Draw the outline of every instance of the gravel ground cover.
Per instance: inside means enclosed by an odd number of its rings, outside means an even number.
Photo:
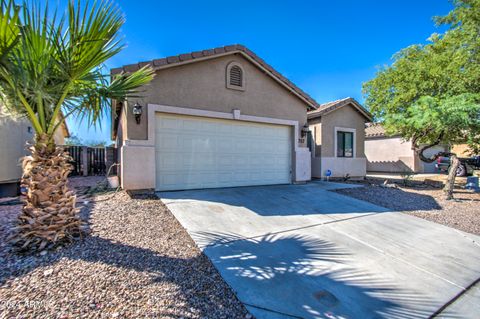
[[[370,180],[364,187],[348,189],[337,190],[339,193],[376,204],[397,211],[399,211],[435,222],[467,232],[480,235],[480,194],[457,188],[454,194],[455,200],[448,201],[444,199],[444,190],[427,185],[419,185],[411,187],[398,186],[394,188],[381,187]]]
[[[154,195],[139,195],[131,197],[125,191],[80,198],[79,202],[83,204],[82,215],[89,220],[90,234],[82,240],[69,246],[41,255],[20,256],[13,253],[5,240],[21,206],[0,206],[0,309],[0,318],[252,318],[206,257],[201,253],[187,233],[163,204]],[[82,194],[99,178],[72,178],[71,183]]]

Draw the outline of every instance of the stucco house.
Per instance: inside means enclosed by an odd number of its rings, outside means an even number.
[[[13,118],[10,116],[2,114],[0,105],[0,197],[9,196],[13,196],[18,195],[19,183],[22,173],[20,159],[27,154],[26,143],[32,141],[34,134],[34,130],[30,122],[24,118]],[[60,145],[64,144],[64,139],[69,136],[67,125],[61,125],[55,133],[54,139],[56,143]]]
[[[454,146],[453,144],[450,151],[460,157],[470,157],[473,155],[477,155],[475,154],[474,154],[468,144],[455,144]]]
[[[359,103],[354,99],[349,97],[343,99],[321,104],[317,109],[308,112],[308,124],[311,135],[312,177],[322,178],[328,175],[332,177],[362,177],[366,175],[366,159],[364,150],[365,134],[364,136],[365,123],[373,121],[370,113]]]
[[[406,172],[415,173],[437,173],[435,163],[426,163],[420,160],[413,150],[411,141],[405,141],[402,137],[397,135],[391,136],[387,135],[383,126],[377,123],[371,123],[366,127],[365,132],[366,139],[365,142],[365,152],[367,159],[367,171],[372,172],[402,173]],[[448,146],[439,145],[426,150],[425,154],[427,157],[435,154],[439,152],[448,150]]]
[[[151,61],[132,64],[111,70],[112,75],[134,71],[148,64],[157,72],[154,80],[143,89],[142,98],[132,99],[123,103],[112,102],[112,138],[117,141],[121,186],[125,189],[136,190],[140,189],[173,190],[294,183],[311,180],[311,155],[306,143],[308,131],[307,122],[307,112],[318,108],[319,104],[302,90],[275,70],[257,55],[241,44],[177,55]],[[360,124],[363,133],[363,117]]]

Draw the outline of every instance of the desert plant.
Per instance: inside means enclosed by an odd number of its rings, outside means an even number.
[[[413,171],[405,170],[404,171],[400,173],[401,178],[404,186],[408,186],[414,175]]]
[[[480,143],[480,0],[453,0],[454,8],[447,16],[434,18],[437,24],[447,26],[448,30],[441,34],[433,34],[429,39],[430,43],[422,45],[413,45],[402,50],[395,55],[392,65],[380,69],[375,78],[365,83],[363,88],[366,96],[366,104],[378,120],[382,121],[389,135],[399,134],[406,140],[411,140],[413,149],[422,161],[431,163],[441,156],[450,156],[452,169],[445,186],[446,198],[452,199],[456,171],[459,165],[459,161],[455,153],[439,152],[431,156],[425,155],[425,151],[437,145],[466,143],[473,149],[479,149]]]
[[[124,22],[124,16],[111,1],[98,1],[93,4],[70,1],[64,14],[24,1],[17,4],[14,0],[1,0],[0,29],[0,96],[8,112],[27,116],[36,132],[33,144],[29,147],[30,155],[24,158],[22,184],[26,189],[25,204],[18,220],[17,231],[13,241],[22,249],[40,250],[72,239],[82,233],[83,224],[78,214],[75,194],[67,187],[67,177],[71,169],[68,154],[55,144],[53,137],[56,130],[64,122],[66,117],[74,115],[93,125],[106,114],[110,99],[123,100],[131,96],[137,96],[140,88],[152,79],[153,71],[149,67],[130,74],[122,74],[110,80],[110,75],[104,73],[103,63],[123,49],[119,31]]]

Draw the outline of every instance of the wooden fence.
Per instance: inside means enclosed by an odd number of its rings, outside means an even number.
[[[70,175],[75,176],[101,175],[105,175],[108,169],[112,164],[117,162],[116,156],[117,154],[115,147],[97,147],[75,146],[64,146],[65,150],[69,153],[72,158],[73,169]],[[114,167],[110,173],[112,174],[116,174],[116,167]]]
[[[106,173],[105,149],[106,148],[89,148],[91,147],[87,148],[87,159],[88,171],[88,175],[105,175]]]
[[[73,160],[71,163],[73,165],[73,169],[71,173],[70,172],[70,176],[76,176],[83,175],[82,170],[81,160],[82,156],[82,149],[84,149],[80,146],[64,146],[65,150],[69,153]]]

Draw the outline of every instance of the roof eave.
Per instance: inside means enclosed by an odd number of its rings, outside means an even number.
[[[235,54],[240,54],[267,74],[277,82],[309,106],[306,111],[314,110],[318,108],[319,104],[315,101],[306,93],[279,73],[254,53],[244,46],[240,45],[232,45],[214,49],[193,52],[190,54],[181,54],[177,56],[173,56],[146,62],[142,62],[135,64],[126,65],[122,67],[111,69],[111,76],[123,72],[133,72],[144,66],[149,65],[156,71],[188,64]],[[209,55],[199,57],[200,53]]]
[[[307,114],[307,119],[314,119],[325,115],[335,111],[341,108],[350,104],[354,106],[356,110],[360,113],[365,117],[367,121],[373,121],[373,117],[371,113],[369,112],[354,99],[353,98],[349,98],[347,99],[341,100],[337,103],[339,104],[334,104],[330,106],[324,110],[319,110],[311,111],[313,112]]]

